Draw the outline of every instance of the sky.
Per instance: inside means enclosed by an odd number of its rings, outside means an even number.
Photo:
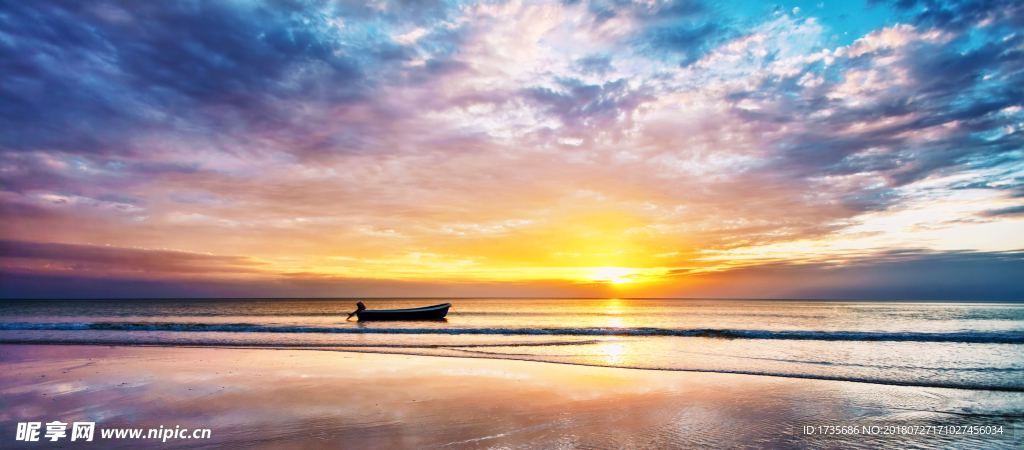
[[[39,1],[0,4],[0,298],[485,296],[1024,300],[1024,5],[1017,1],[873,1],[709,2],[682,0],[451,1]]]

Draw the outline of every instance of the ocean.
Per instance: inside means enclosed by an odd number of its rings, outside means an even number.
[[[970,303],[634,299],[362,299],[369,309],[404,308],[451,302],[453,306],[445,320],[416,322],[363,322],[345,319],[359,299],[80,300],[0,301],[0,344],[81,344],[128,346],[245,347],[332,350],[456,357],[507,359],[621,368],[734,373],[769,376],[835,380],[894,385],[1024,392],[1024,305]]]

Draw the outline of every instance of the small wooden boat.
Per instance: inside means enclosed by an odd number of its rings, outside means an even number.
[[[425,320],[440,319],[445,317],[451,304],[450,302],[442,304],[418,308],[406,309],[384,310],[360,310],[355,313],[360,321],[379,320]]]

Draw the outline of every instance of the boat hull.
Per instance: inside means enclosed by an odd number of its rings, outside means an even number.
[[[421,308],[390,310],[364,310],[357,313],[358,320],[363,321],[416,320],[432,320],[441,319],[445,317],[451,304],[445,303]]]

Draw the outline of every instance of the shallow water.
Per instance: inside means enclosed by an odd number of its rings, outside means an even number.
[[[0,343],[72,343],[142,345],[334,348],[370,352],[529,360],[612,367],[737,373],[903,385],[1002,391],[1024,391],[1024,305],[963,303],[618,299],[364,299],[369,309],[388,309],[450,302],[454,305],[446,320],[417,322],[362,322],[345,320],[357,300],[292,300],[135,300],[101,301],[11,301],[0,304]]]
[[[600,368],[513,361],[278,349],[190,348],[0,345],[0,394],[6,407],[0,410],[0,429],[9,433],[3,448],[37,448],[44,443],[12,440],[17,421],[95,421],[100,438],[92,442],[74,442],[69,448],[137,448],[154,446],[153,441],[101,438],[103,429],[152,429],[162,426],[213,430],[210,440],[173,439],[157,444],[160,448],[310,449],[317,448],[553,449],[777,448],[862,449],[893,448],[943,449],[948,448],[1020,448],[1024,431],[1020,419],[1024,393],[913,387],[726,374]],[[800,431],[807,423],[822,425],[1004,426],[1001,434],[812,436]]]

